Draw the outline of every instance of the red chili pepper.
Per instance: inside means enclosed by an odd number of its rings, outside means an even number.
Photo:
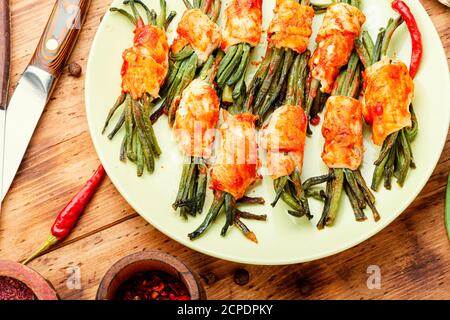
[[[72,199],[58,215],[51,229],[51,233],[42,246],[31,256],[22,263],[26,264],[40,255],[52,246],[66,238],[72,230],[74,226],[95,192],[98,186],[104,177],[106,172],[101,164],[96,171],[83,187]]]
[[[404,1],[398,0],[394,0],[392,3],[392,8],[401,15],[407,26],[411,37],[412,45],[412,50],[410,68],[410,74],[412,78],[414,78],[420,66],[423,52],[422,37],[416,21],[414,16],[411,12],[409,8]]]

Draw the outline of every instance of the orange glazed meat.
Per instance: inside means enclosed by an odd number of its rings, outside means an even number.
[[[210,20],[210,18],[199,9],[192,9],[186,11],[180,21],[177,28],[177,36],[172,45],[172,52],[176,53],[183,49],[186,45],[190,44],[198,56],[199,60],[203,62],[206,61],[209,56],[215,49],[219,47],[221,40],[221,31],[217,24]]]
[[[221,140],[217,152],[215,161],[211,170],[211,189],[230,193],[235,199],[239,199],[243,197],[247,189],[261,177],[257,172],[259,165],[258,152],[257,147],[255,122],[257,117],[248,113],[239,114],[232,116],[227,111],[223,111],[224,122],[220,128]]]
[[[146,92],[155,99],[159,97],[159,90],[165,79],[168,71],[168,61],[169,47],[165,31],[159,28],[151,25],[145,25],[140,18],[136,26],[133,47],[126,49],[123,53],[123,62],[121,74],[122,78],[122,91],[131,95],[133,99],[140,99]]]
[[[176,113],[174,125],[174,136],[182,151],[185,155],[197,157],[202,157],[206,158],[211,156],[211,150],[215,135],[215,130],[219,118],[220,108],[220,102],[215,90],[210,84],[200,79],[195,79],[183,92],[179,107]]]
[[[271,117],[269,122],[263,129],[261,140],[261,146],[267,150],[267,165],[270,173],[273,179],[290,175],[296,168],[301,172],[303,164],[304,147],[306,138],[307,118],[305,113],[301,107],[290,105],[285,105],[275,110]]]
[[[338,74],[341,67],[347,64],[353,49],[355,38],[359,36],[362,26],[365,21],[365,17],[363,13],[355,7],[345,3],[337,3],[329,7],[326,12],[323,22],[316,39],[318,45],[310,60],[311,76],[321,82],[321,89],[323,92],[330,93],[333,87],[334,82]]]
[[[325,143],[322,155],[323,162],[330,168],[346,168],[352,170],[358,169],[362,162],[364,149],[363,144],[362,119],[362,104],[357,100],[349,97],[341,96],[331,96],[326,103],[326,110],[322,130],[322,134],[325,139]]]
[[[305,6],[300,4],[296,1],[290,0],[277,0],[275,9],[274,10],[274,17],[270,24],[268,31],[269,43],[276,48],[289,48],[299,53],[303,53],[307,48],[312,31],[312,22],[314,15],[314,9],[310,6]]]
[[[221,47],[223,51],[227,51],[229,47],[239,43],[247,43],[254,47],[258,45],[261,37],[262,19],[262,0],[232,0],[225,9],[224,18],[224,30],[223,30]]]
[[[405,64],[399,61],[392,61],[384,56],[381,60],[364,71],[364,83],[363,112],[364,117],[367,123],[372,124],[372,139],[374,143],[381,146],[388,135],[401,129],[412,125],[411,116],[409,109],[414,93],[414,84],[412,79]]]

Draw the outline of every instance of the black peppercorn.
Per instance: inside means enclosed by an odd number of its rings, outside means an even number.
[[[249,273],[247,270],[243,269],[237,269],[234,274],[234,282],[237,284],[241,286],[243,286],[249,283],[250,278]]]
[[[70,76],[77,77],[77,78],[81,76],[82,70],[81,66],[77,63],[73,62],[68,65],[68,68]]]

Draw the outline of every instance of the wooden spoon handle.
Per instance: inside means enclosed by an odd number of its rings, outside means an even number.
[[[86,18],[88,9],[92,0],[57,0],[44,32],[40,40],[30,64],[40,68],[52,74],[55,78],[59,77],[71,54],[83,24]]]
[[[5,0],[0,2],[0,109],[6,109],[8,93],[9,76],[10,66],[10,21],[9,0]]]

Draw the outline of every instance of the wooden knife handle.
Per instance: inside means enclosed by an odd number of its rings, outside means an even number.
[[[0,109],[6,109],[7,104],[8,90],[9,79],[10,61],[10,21],[9,0],[2,0],[0,3]]]
[[[37,47],[30,64],[40,68],[52,74],[55,78],[59,77],[71,54],[83,24],[86,18],[88,9],[92,0],[56,0],[56,2],[46,27]]]

